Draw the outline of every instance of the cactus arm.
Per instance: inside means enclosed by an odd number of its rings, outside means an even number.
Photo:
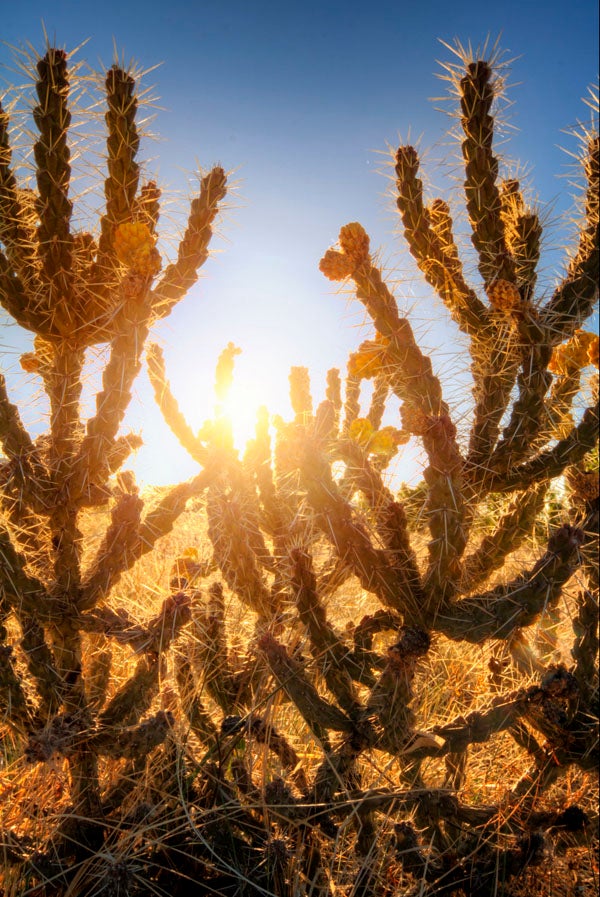
[[[222,168],[217,166],[201,179],[200,195],[192,201],[187,227],[178,249],[177,261],[167,267],[151,295],[154,314],[161,319],[169,314],[173,307],[196,281],[198,271],[208,257],[208,247],[213,231],[213,223],[221,202],[226,194],[226,176]]]
[[[299,789],[304,792],[307,788],[306,775],[301,765],[301,761],[297,753],[285,736],[268,723],[263,718],[253,714],[247,720],[247,731],[255,738],[258,743],[265,744],[279,759],[283,767],[290,775]]]
[[[337,555],[345,561],[359,579],[364,588],[375,593],[385,605],[401,613],[411,612],[413,607],[413,595],[401,572],[390,566],[387,559],[387,553],[374,547],[366,531],[359,521],[354,519],[350,505],[344,500],[332,477],[328,464],[313,450],[308,450],[302,464],[301,475],[306,489],[309,502],[317,512],[317,524],[331,542]]]
[[[269,433],[269,416],[266,408],[262,407],[259,411],[256,426],[254,440],[249,441],[243,463],[248,466],[253,472],[258,490],[260,505],[260,520],[262,528],[274,539],[276,544],[281,544],[285,539],[285,534],[290,521],[286,512],[285,503],[281,501],[275,485],[271,461],[271,441]]]
[[[396,365],[397,375],[392,378],[392,387],[400,399],[411,401],[427,414],[440,414],[448,412],[448,407],[443,401],[440,383],[433,373],[430,359],[421,352],[415,340],[411,326],[407,319],[399,316],[396,301],[382,278],[381,271],[372,264],[369,257],[353,271],[352,276],[355,281],[357,298],[364,304],[376,327],[377,331],[391,341],[387,349],[390,362]]]
[[[133,532],[128,533],[126,546],[121,550],[115,546],[115,562],[121,573],[131,568],[136,561],[153,549],[158,539],[168,534],[183,511],[189,499],[203,492],[210,484],[213,475],[205,471],[190,480],[172,487],[162,497],[145,515],[137,527],[137,537],[133,539]],[[94,597],[95,591],[88,587],[82,600],[93,605],[98,598]]]
[[[148,368],[148,373],[156,401],[167,424],[182,446],[194,460],[201,464],[205,463],[207,456],[207,452],[188,424],[171,390],[170,385],[167,379],[163,353],[159,346],[151,343],[146,353]]]
[[[335,706],[321,698],[305,672],[301,663],[290,655],[289,651],[270,634],[264,634],[259,641],[259,650],[264,654],[275,677],[285,692],[294,703],[315,736],[320,739],[323,735],[323,730],[332,729],[345,732],[353,732],[354,726],[344,713]]]
[[[259,560],[244,525],[242,504],[233,496],[228,496],[220,485],[209,490],[207,504],[208,534],[214,548],[215,559],[222,572],[226,582],[245,604],[257,613],[262,621],[268,620],[278,613],[278,599],[269,590],[259,568]]]
[[[26,289],[20,277],[15,274],[4,252],[0,248],[0,305],[23,327],[30,330],[36,329],[37,322],[28,305]]]
[[[92,634],[101,634],[123,645],[127,645],[136,653],[143,652],[149,643],[150,637],[147,627],[138,624],[132,619],[124,608],[118,608],[115,612],[106,606],[96,607],[91,611],[83,613],[79,619],[82,631]]]
[[[115,694],[98,718],[98,723],[100,728],[135,724],[140,717],[148,710],[158,690],[161,662],[159,657],[148,655],[140,659],[133,674]]]
[[[148,332],[147,313],[143,307],[135,306],[131,308],[130,326],[120,331],[111,342],[110,358],[102,374],[102,390],[96,395],[96,413],[87,421],[87,431],[73,465],[73,491],[81,496],[87,482],[104,483],[110,468],[109,460],[114,447],[119,427],[131,398],[132,385],[141,368],[141,355]]]
[[[490,112],[496,89],[492,76],[491,66],[486,61],[478,60],[467,64],[466,74],[457,84],[460,100],[464,138],[462,146],[466,175],[464,185],[467,208],[472,229],[472,242],[479,255],[479,270],[487,290],[495,281],[502,280],[515,285],[517,277],[517,262],[510,252],[510,243],[505,230],[506,205],[496,183],[498,172],[498,162],[492,150],[494,121]],[[488,466],[489,456],[496,440],[500,421],[508,402],[516,370],[512,356],[510,328],[502,327],[503,335],[496,333],[496,328],[488,313],[487,327],[477,332],[478,344],[474,348],[474,357],[488,358],[481,376],[476,362],[473,369],[475,376],[476,406],[469,455],[469,464],[482,468]],[[533,237],[530,246],[532,261],[536,261]],[[494,347],[490,358],[490,341]],[[529,371],[526,360],[523,371]],[[529,295],[531,283],[525,291]]]
[[[575,664],[574,674],[576,678],[583,698],[588,700],[592,698],[594,688],[598,688],[598,669],[597,665],[598,645],[598,608],[597,597],[588,588],[578,592],[577,607],[577,614],[574,625],[575,637],[571,651]]]
[[[55,550],[54,569],[55,583],[54,590],[65,596],[75,597],[80,583],[80,557],[82,536],[77,527],[76,495],[67,490],[58,498],[61,485],[68,481],[79,443],[79,402],[82,386],[81,374],[84,360],[83,351],[74,350],[60,342],[54,348],[48,371],[45,376],[46,389],[50,400],[50,440],[47,461],[51,480],[57,499],[53,502],[49,519]]]
[[[399,316],[395,300],[387,288],[377,267],[373,265],[367,252],[359,260],[351,272],[357,288],[357,297],[362,301],[373,320],[378,331],[390,340],[387,351],[394,370],[391,380],[391,387],[398,397],[427,421],[421,433],[430,464],[425,474],[429,486],[428,503],[428,519],[432,538],[429,544],[430,562],[425,581],[428,599],[434,606],[451,599],[461,556],[465,546],[462,458],[456,439],[456,429],[450,419],[447,405],[443,400],[440,382],[433,373],[430,359],[423,355],[416,342],[409,322]]]
[[[460,577],[461,559],[467,540],[466,517],[466,505],[463,495],[463,464],[456,442],[456,429],[446,414],[433,422],[431,427],[423,434],[423,442],[431,463],[424,473],[424,477],[429,487],[426,510],[431,538],[428,545],[429,562],[423,581],[428,607],[434,614],[437,607],[444,605],[454,597],[457,582]]]
[[[298,550],[293,550],[291,556],[293,570],[291,586],[301,620],[309,634],[313,656],[323,670],[326,683],[339,704],[349,715],[355,714],[359,709],[358,697],[352,681],[360,677],[360,670],[353,662],[349,651],[328,621],[325,609],[319,600],[316,588],[316,580],[309,557]]]
[[[344,440],[337,444],[341,455],[350,467],[352,483],[364,493],[375,515],[379,532],[385,547],[391,554],[394,567],[403,571],[409,588],[415,602],[419,605],[424,601],[423,588],[415,554],[410,542],[407,519],[402,505],[395,501],[391,493],[385,486],[379,473],[372,467],[359,446],[350,440]]]
[[[157,540],[171,532],[176,521],[184,510],[189,499],[203,492],[211,484],[212,474],[205,471],[190,480],[170,488],[156,504],[139,520],[141,506],[132,495],[114,509],[113,520],[103,542],[109,552],[110,573],[103,570],[99,552],[87,572],[78,601],[79,610],[90,610],[118,581],[119,577],[144,555],[153,550]],[[120,538],[116,538],[119,528],[124,526]],[[86,614],[81,619],[86,620]]]
[[[188,656],[202,684],[222,710],[225,715],[233,714],[236,710],[239,689],[229,660],[225,627],[223,590],[220,583],[213,583],[210,588],[210,599],[206,605],[193,610],[193,627],[191,631],[192,640],[189,645]]]
[[[58,709],[62,694],[62,683],[56,667],[52,652],[46,641],[44,630],[36,618],[19,607],[14,611],[21,630],[21,638],[18,644],[24,654],[28,671],[32,678],[41,701],[37,710],[38,716],[49,717]]]
[[[386,374],[375,378],[374,387],[370,405],[368,410],[367,417],[375,431],[379,430],[381,426],[386,403],[389,393],[389,379]]]
[[[105,81],[107,105],[108,109],[105,118],[107,129],[107,175],[104,187],[106,207],[100,223],[101,232],[98,246],[97,267],[98,276],[94,280],[108,286],[115,279],[116,261],[114,246],[114,231],[116,226],[130,219],[134,210],[139,178],[139,166],[135,159],[139,148],[139,137],[135,121],[138,105],[134,77],[114,64],[107,72]]]
[[[8,533],[4,527],[0,527],[0,569],[2,588],[6,599],[11,607],[15,609],[22,609],[25,613],[49,619],[52,613],[48,592],[40,580],[26,572],[26,558],[14,548]]]
[[[530,460],[512,469],[505,475],[492,475],[486,483],[489,492],[509,492],[515,490],[523,490],[537,483],[553,479],[561,474],[570,465],[581,461],[597,444],[598,412],[597,407],[586,409],[579,424],[573,428],[567,436],[557,442],[552,448],[540,453]]]
[[[0,644],[0,713],[4,722],[18,735],[23,735],[32,728],[32,714],[19,677],[15,673],[12,648],[5,644]]]
[[[493,699],[493,705],[488,711],[473,711],[465,717],[460,717],[456,720],[434,728],[434,734],[444,740],[443,752],[463,752],[470,744],[478,744],[486,742],[496,733],[513,728],[527,711],[527,702],[533,697],[537,687],[530,689],[523,689],[515,694],[498,696]]]
[[[352,575],[352,572],[345,562],[338,557],[332,557],[319,572],[318,576],[317,593],[324,599],[335,593]]]
[[[67,134],[71,119],[68,107],[69,83],[67,71],[67,56],[64,51],[50,48],[37,65],[39,78],[36,84],[38,104],[33,111],[33,117],[39,131],[39,137],[34,146],[34,152],[39,199],[39,218],[38,237],[41,272],[48,294],[48,300],[54,314],[60,319],[67,315],[72,296],[72,241],[70,227],[73,205],[69,198],[69,190],[71,170]]]
[[[11,167],[12,154],[9,138],[9,117],[0,103],[0,240],[6,253],[2,253],[3,261],[2,267],[4,275],[12,279],[15,275],[19,280],[14,282],[7,294],[9,299],[21,296],[21,290],[26,287],[28,293],[23,305],[27,305],[32,294],[39,297],[40,284],[37,265],[37,246],[31,242],[31,236],[27,218],[27,210],[23,206],[15,177]],[[34,308],[22,309],[26,320],[38,321],[43,316],[34,302]],[[22,284],[21,289],[16,288],[18,283]],[[16,319],[21,320],[21,313]]]
[[[99,728],[129,725],[135,724],[141,715],[148,710],[159,687],[159,676],[163,665],[161,657],[178,634],[181,629],[190,619],[189,604],[185,596],[175,595],[166,599],[156,617],[149,621],[144,630],[138,629],[135,644],[138,644],[138,649],[146,652],[139,661],[133,674],[116,693],[98,718]],[[89,616],[93,631],[98,631],[98,624],[106,614],[93,612]],[[139,640],[142,630],[144,642],[139,646]],[[121,640],[127,641],[126,632]],[[120,624],[122,629],[124,623],[121,619]]]
[[[419,659],[426,654],[430,646],[430,639],[426,632],[418,628],[404,626],[400,631],[400,637],[397,642],[388,648],[386,664],[367,701],[366,710],[367,714],[376,714],[383,729],[379,739],[381,746],[394,755],[401,753],[412,737],[416,715],[410,706],[414,698],[413,687],[416,669]]]
[[[7,457],[16,462],[15,468],[18,476],[21,470],[21,464],[26,461],[30,467],[34,477],[38,483],[47,478],[47,472],[42,468],[39,456],[27,431],[23,424],[16,406],[10,402],[6,387],[5,377],[0,373],[0,442]],[[19,476],[22,488],[27,488],[26,478]]]
[[[147,224],[151,234],[155,235],[160,215],[160,206],[161,190],[154,181],[150,181],[144,184],[135,199],[135,219],[144,221]]]
[[[342,433],[347,433],[353,422],[358,418],[360,411],[360,403],[359,403],[361,384],[361,378],[348,373],[346,378],[345,385],[344,418],[342,428]]]
[[[113,729],[107,728],[90,739],[88,743],[90,748],[99,755],[116,759],[130,759],[140,760],[165,741],[172,727],[173,721],[172,715],[168,712],[161,710],[136,726],[124,728],[120,725]]]
[[[104,637],[91,634],[86,640],[87,650],[84,660],[85,664],[85,690],[86,702],[90,712],[96,714],[105,704],[111,679],[113,655],[112,649]]]
[[[232,458],[228,473],[231,490],[231,506],[234,513],[236,504],[239,510],[239,523],[245,531],[247,543],[253,552],[260,566],[272,573],[278,572],[278,563],[268,547],[260,525],[260,504],[255,490],[251,481],[247,479],[247,472],[237,458]]]
[[[519,355],[512,323],[505,320],[504,315],[490,314],[490,332],[494,332],[495,340],[491,343],[483,339],[473,343],[473,362],[471,368],[473,373],[475,406],[470,436],[466,467],[472,472],[475,480],[483,479],[499,436],[500,424],[508,405],[519,367]]]
[[[90,610],[107,596],[124,571],[132,566],[131,552],[139,543],[139,528],[143,502],[138,495],[124,493],[111,511],[111,520],[100,546],[86,574],[77,603],[79,611]]]
[[[502,567],[507,556],[518,548],[531,531],[543,505],[548,486],[546,482],[518,494],[507,510],[503,513],[493,531],[489,534],[483,537],[477,548],[464,558],[460,587],[463,592],[471,591],[487,579],[493,571]]]
[[[203,743],[214,741],[217,735],[217,729],[210,714],[200,700],[193,673],[192,665],[184,654],[180,652],[176,654],[176,678],[183,709],[193,731]]]
[[[581,227],[579,235],[579,246],[569,266],[566,276],[556,289],[548,304],[540,311],[541,322],[550,332],[553,344],[558,344],[566,337],[571,336],[574,332],[592,312],[598,295],[599,259],[598,230],[599,225],[600,139],[597,135],[589,138],[584,165],[587,183],[585,211],[585,220]]]
[[[569,424],[572,424],[571,411],[574,402],[581,388],[581,369],[578,367],[566,372],[564,376],[559,376],[554,379],[545,407],[542,425],[540,442],[559,436],[564,435],[565,430],[570,428]]]
[[[170,488],[157,503],[145,516],[140,527],[138,545],[129,557],[137,559],[152,550],[157,540],[171,531],[177,519],[185,509],[188,500],[200,494],[213,482],[214,475],[211,470],[206,470],[187,481]]]
[[[541,427],[545,405],[544,398],[552,380],[552,375],[546,370],[552,353],[548,343],[543,340],[529,346],[525,351],[522,365],[517,380],[519,394],[514,403],[510,420],[490,460],[490,466],[494,469],[504,469],[509,464],[514,467],[527,453],[529,446],[534,443]]]
[[[514,261],[516,282],[525,303],[529,304],[533,299],[537,277],[537,268],[540,256],[540,244],[542,229],[537,213],[526,209],[524,198],[517,179],[508,179],[502,182],[500,190],[501,213],[507,247]]]
[[[1,506],[7,528],[10,532],[16,547],[27,559],[30,570],[39,573],[47,571],[49,559],[50,536],[46,521],[37,513],[45,506],[41,502],[34,512],[21,495],[12,493],[6,488],[6,493],[2,498]]]
[[[113,447],[107,458],[108,469],[111,474],[115,474],[120,470],[131,453],[139,449],[143,444],[142,438],[136,434],[131,433],[118,437],[114,440]]]
[[[570,341],[552,352],[550,334],[538,328],[539,336],[526,347],[521,373],[518,378],[519,394],[514,403],[510,420],[489,463],[490,469],[500,472],[516,465],[530,454],[532,448],[560,434],[560,429],[553,429],[550,421],[555,420],[555,428],[566,424],[569,407],[579,386],[580,370],[590,361],[586,355],[594,336],[579,330]],[[550,371],[556,370],[560,373],[549,397],[544,399],[553,379]]]
[[[339,369],[332,368],[327,371],[326,399],[331,402],[334,408],[336,419],[336,427],[339,426],[339,419],[342,408],[341,378]]]
[[[435,628],[449,638],[456,640],[464,640],[477,644],[488,638],[507,639],[518,629],[530,625],[545,608],[553,607],[560,598],[563,587],[579,564],[579,550],[585,537],[583,530],[564,525],[550,537],[546,551],[530,571],[526,571],[507,584],[500,585],[485,593],[464,599],[437,617]],[[589,520],[584,524],[584,531],[588,531],[593,521]]]
[[[467,64],[466,73],[458,84],[461,112],[461,123],[464,133],[462,151],[465,164],[465,177],[464,188],[467,208],[472,228],[472,242],[479,256],[479,271],[486,286],[498,278],[514,283],[515,276],[513,260],[507,251],[500,194],[496,182],[498,174],[498,161],[493,152],[494,119],[490,113],[496,90],[490,64],[482,59]]]
[[[410,249],[427,281],[439,295],[462,331],[470,335],[477,334],[486,323],[487,311],[475,293],[465,282],[452,235],[452,224],[446,205],[435,199],[429,209],[424,205],[422,181],[417,177],[419,164],[418,155],[412,146],[400,146],[395,156],[395,169],[397,181],[397,204],[402,218],[404,233]]]
[[[78,620],[83,631],[90,633],[101,633],[123,645],[129,645],[135,653],[145,652],[149,655],[158,654],[167,650],[170,644],[177,636],[180,629],[189,622],[191,613],[189,596],[179,592],[168,597],[163,601],[160,611],[144,625],[138,625],[129,616],[126,610],[121,608],[115,612],[106,607],[96,608],[81,615]]]
[[[307,424],[313,415],[313,402],[308,368],[299,366],[293,366],[290,371],[289,377],[290,393],[290,400],[295,416],[296,423],[301,424]]]

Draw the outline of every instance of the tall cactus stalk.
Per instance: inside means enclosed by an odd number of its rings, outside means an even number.
[[[125,489],[115,488],[113,477],[140,442],[139,436],[119,434],[151,323],[167,313],[194,281],[207,256],[213,221],[226,190],[226,175],[218,166],[202,178],[176,260],[161,276],[162,261],[155,244],[160,192],[154,183],[140,184],[137,84],[134,75],[114,64],[105,75],[106,129],[105,201],[97,235],[74,230],[70,156],[71,78],[69,55],[51,46],[36,63],[34,123],[38,133],[33,145],[37,187],[22,187],[12,159],[10,113],[0,107],[0,304],[16,321],[34,335],[34,351],[21,357],[23,369],[40,377],[50,405],[48,432],[36,438],[29,435],[9,394],[4,377],[0,377],[1,527],[0,585],[2,617],[0,708],[31,763],[65,757],[69,775],[68,802],[56,812],[48,843],[61,870],[101,848],[120,803],[113,798],[109,813],[105,805],[104,767],[110,758],[128,758],[144,765],[146,754],[170,736],[172,718],[148,713],[157,689],[165,651],[190,614],[187,598],[176,594],[166,600],[158,616],[140,627],[135,648],[140,657],[135,672],[115,690],[107,677],[111,641],[127,639],[128,617],[110,612],[105,600],[122,575],[172,527],[186,500],[172,506],[176,488],[155,507],[146,508],[130,475]],[[110,348],[94,413],[85,422],[80,404],[85,351],[103,343]],[[111,521],[94,557],[83,564],[81,518],[90,509],[111,505]],[[105,665],[90,664],[88,633],[103,633]],[[25,876],[36,875],[28,847],[20,856]],[[188,498],[205,484],[193,481],[183,488]],[[154,736],[146,734],[153,719]]]

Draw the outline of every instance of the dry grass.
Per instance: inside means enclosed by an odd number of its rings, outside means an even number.
[[[159,748],[123,804],[123,816],[148,813],[130,828],[121,824],[108,837],[104,851],[83,861],[65,895],[95,895],[139,893],[165,894],[156,874],[147,879],[149,843],[159,855],[172,833],[185,829],[196,816],[185,798],[191,767],[201,777],[204,762],[211,760],[187,723],[178,698],[172,660],[164,669],[160,690],[151,710],[162,708],[175,712],[175,724],[169,749]],[[499,689],[506,692],[535,682],[508,667],[501,683],[492,681],[489,665],[502,643],[473,646],[439,637],[418,670],[414,685],[416,729],[428,729],[487,706]],[[32,842],[45,840],[51,821],[69,806],[69,785],[66,760],[55,760],[43,765],[29,766],[6,734],[0,781],[0,828]],[[198,557],[208,561],[211,553],[202,507],[182,513],[172,533],[124,575],[109,604],[115,608],[123,606],[140,622],[152,616],[169,593],[173,559],[194,548]],[[503,886],[499,869],[494,893],[523,897],[526,893],[547,897],[583,897],[596,892],[598,884],[594,824],[582,834],[554,839],[552,852],[534,869],[527,870]],[[508,733],[502,732],[470,750],[468,776],[459,789],[460,800],[473,807],[502,806],[509,786],[523,774],[524,754]],[[298,712],[269,676],[263,676],[253,695],[252,712],[259,713],[269,727],[284,733],[297,754],[308,781],[315,775],[324,753]],[[270,782],[289,774],[264,740],[258,741],[247,734],[221,760],[229,770],[240,759],[262,795]],[[357,871],[356,833],[351,816],[340,827],[334,840],[323,846],[322,863],[341,894],[352,887]],[[353,578],[327,600],[327,610],[332,622],[341,632],[380,608],[378,601]],[[595,778],[571,767],[546,794],[538,809],[579,805],[595,819]],[[375,749],[363,755],[359,767],[362,789],[398,788],[403,780],[401,761]],[[229,658],[240,658],[252,637],[256,619],[229,589],[224,590]],[[365,860],[385,894],[414,894],[414,880],[383,849]],[[553,662],[569,663],[573,588],[564,596],[562,623],[550,631]],[[249,799],[245,808],[262,814],[275,839],[279,836],[290,851],[294,848],[285,823],[277,821],[277,809]],[[114,649],[110,697],[131,674],[136,661],[127,647]],[[96,511],[86,515],[81,523],[90,557],[106,525],[106,512]],[[430,788],[443,787],[446,772],[444,760],[431,758],[423,763],[422,774]],[[327,694],[301,626],[291,627],[291,643],[307,657],[307,665]],[[101,782],[105,794],[119,779],[126,763],[110,760],[102,765]],[[3,879],[5,895],[52,895],[52,884],[14,891],[8,866]],[[395,813],[378,817],[379,845],[392,837]],[[219,725],[222,714],[201,683],[199,695]],[[548,648],[548,632],[541,618],[534,640]],[[375,647],[382,653],[393,638],[389,633],[375,638]],[[99,645],[90,636],[86,653],[88,665]],[[189,861],[192,878],[202,875],[192,860],[181,856],[183,869]],[[218,577],[216,573],[201,583],[203,591]],[[217,808],[226,820],[227,802]],[[300,878],[296,881],[297,893],[304,893]],[[513,563],[521,565],[523,550]],[[153,855],[153,867],[162,863]],[[14,885],[23,888],[22,877]]]

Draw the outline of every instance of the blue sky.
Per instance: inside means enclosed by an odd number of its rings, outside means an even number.
[[[509,2],[490,4],[428,2],[408,4],[385,2],[275,3],[267,2],[187,3],[177,0],[159,5],[138,2],[20,2],[3,18],[3,38],[7,45],[44,47],[42,21],[51,40],[69,50],[89,39],[77,56],[96,68],[112,64],[114,52],[144,69],[163,63],[144,80],[160,98],[151,130],[161,139],[144,143],[140,154],[170,200],[162,222],[172,237],[186,207],[194,168],[219,163],[232,172],[235,190],[220,221],[215,255],[204,266],[202,280],[154,335],[164,347],[173,387],[191,421],[198,426],[211,411],[213,370],[219,352],[231,339],[244,350],[238,362],[238,390],[248,411],[262,395],[271,409],[285,414],[288,366],[304,364],[310,368],[316,399],[322,398],[326,368],[343,364],[348,352],[370,334],[359,305],[338,294],[318,271],[318,260],[345,222],[360,219],[381,252],[403,309],[410,309],[418,335],[432,353],[450,399],[468,399],[468,381],[459,375],[467,365],[441,305],[427,293],[399,237],[391,189],[388,149],[409,138],[423,148],[423,173],[431,195],[449,195],[457,213],[460,208],[458,146],[447,134],[456,121],[436,109],[453,110],[453,103],[430,102],[446,93],[439,63],[454,59],[440,41],[479,44],[498,38],[510,66],[507,97],[514,104],[503,113],[506,164],[520,162],[549,227],[544,258],[548,290],[557,274],[557,248],[571,233],[565,220],[572,203],[567,151],[577,144],[565,131],[590,117],[581,99],[598,74],[598,12],[596,0],[581,0],[577,4]],[[192,475],[194,467],[166,434],[141,375],[128,421],[147,441],[135,464],[144,482],[170,482]],[[34,385],[18,373],[18,354],[26,347],[27,337],[5,325],[1,337],[4,367],[17,395],[27,396]],[[4,83],[24,81],[22,73],[13,74],[11,48],[0,46],[0,75]],[[35,423],[40,407],[29,400],[28,421]]]

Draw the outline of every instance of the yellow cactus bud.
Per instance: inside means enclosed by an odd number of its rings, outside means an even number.
[[[369,444],[374,432],[371,422],[365,418],[357,418],[351,423],[349,430],[349,437],[359,444],[365,447]]]
[[[339,242],[343,253],[353,260],[355,267],[368,260],[370,244],[369,238],[366,232],[360,223],[356,222],[352,222],[342,227],[339,236]]]
[[[141,220],[136,222],[124,222],[116,227],[114,237],[114,246],[117,259],[126,267],[146,276],[154,276],[159,272],[161,265],[160,255],[155,246],[156,238],[151,232],[147,224]]]
[[[343,280],[351,275],[355,266],[353,260],[344,254],[332,249],[328,249],[318,265],[322,273],[329,279],[333,281],[338,281]]]
[[[38,373],[43,367],[47,367],[52,362],[53,352],[52,345],[40,336],[35,336],[34,341],[34,352],[24,353],[20,358],[20,364],[23,370],[29,373]]]
[[[559,376],[563,376],[576,371],[590,364],[597,364],[598,350],[598,337],[591,333],[578,330],[568,342],[554,348],[548,367],[549,371]],[[594,350],[596,360],[594,362]]]
[[[521,302],[520,294],[516,285],[504,279],[499,279],[490,284],[487,289],[488,298],[493,308],[504,313],[509,313],[519,306]]]
[[[585,367],[589,362],[589,351],[595,340],[599,338],[592,333],[581,330],[577,330],[567,345],[569,346],[570,357],[573,363],[580,367]]]
[[[396,437],[397,430],[394,427],[388,426],[374,433],[368,445],[369,452],[380,455],[393,455],[396,449],[399,444]]]
[[[19,360],[21,368],[28,373],[37,373],[40,369],[41,365],[40,360],[36,353],[32,352],[28,352],[21,355]]]
[[[375,340],[365,341],[361,344],[357,353],[351,354],[348,365],[348,373],[353,377],[369,379],[378,374],[383,370],[385,363],[385,352],[391,341],[378,333]]]

